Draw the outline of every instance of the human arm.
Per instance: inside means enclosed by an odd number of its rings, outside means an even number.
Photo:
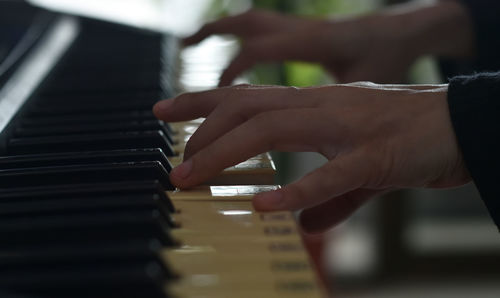
[[[391,7],[376,13],[358,17],[340,18],[329,20],[310,19],[293,16],[287,16],[269,12],[253,10],[240,15],[224,18],[206,25],[184,42],[188,45],[196,43],[213,34],[233,34],[243,39],[241,50],[221,76],[220,85],[229,85],[237,75],[257,63],[290,60],[302,60],[321,64],[335,76],[339,82],[347,82],[367,80],[383,83],[402,82],[410,65],[421,55],[436,55],[455,58],[473,54],[473,35],[468,14],[463,6],[456,1],[447,0],[425,5],[412,3]]]
[[[375,194],[398,188],[419,187],[450,187],[464,184],[470,180],[453,132],[446,99],[447,85],[423,87],[388,86],[365,83],[307,88],[260,86],[237,86],[196,93],[183,94],[176,98],[163,101],[155,106],[154,111],[159,118],[168,121],[181,121],[203,117],[207,118],[186,145],[185,162],[171,172],[171,181],[179,187],[186,188],[198,184],[216,175],[225,168],[238,163],[262,152],[271,150],[290,151],[313,151],[321,153],[329,160],[324,166],[279,190],[258,195],[254,199],[255,208],[262,211],[307,209],[303,212],[302,223],[307,229],[314,231],[323,230],[355,210],[358,206]]]

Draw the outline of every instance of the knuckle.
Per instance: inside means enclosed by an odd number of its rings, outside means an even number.
[[[304,189],[295,183],[291,184],[290,184],[284,188],[286,201],[286,204],[289,209],[295,210],[300,209],[304,206],[307,205],[308,197]]]
[[[239,15],[246,23],[250,25],[254,23],[258,14],[258,13],[255,9],[251,9],[249,10],[248,10]]]
[[[256,87],[256,85],[252,84],[245,83],[241,84],[238,84],[231,87],[232,88],[237,90],[244,89],[252,89]]]
[[[199,31],[199,33],[203,34],[204,35],[210,34],[212,32],[217,21],[213,21],[215,22],[210,22],[203,25]]]
[[[245,108],[245,102],[243,99],[239,98],[235,98],[234,100],[227,101],[222,105],[220,107],[218,111],[217,112],[219,118],[223,118],[227,119],[234,118],[241,119],[241,122],[248,120],[248,115]]]
[[[263,48],[262,44],[257,41],[253,41],[255,42],[249,42],[247,46],[245,48],[246,51],[248,56],[252,57],[250,58],[255,58],[260,57],[262,53],[264,48]]]
[[[187,142],[185,146],[184,153],[184,157],[190,157],[195,153],[196,153],[194,142],[193,143],[192,138],[190,138]]]
[[[248,41],[243,44],[239,53],[236,59],[240,61],[250,62],[256,60],[254,59],[258,58],[261,50],[261,47],[259,43],[254,41]]]
[[[273,113],[271,112],[264,112],[256,115],[251,119],[251,123],[253,127],[257,130],[261,130],[263,133],[271,131],[271,121]]]
[[[338,176],[339,174],[343,176],[342,170],[339,171],[339,166],[334,163],[330,162],[331,163],[328,163],[324,166],[317,169],[318,173],[317,174],[322,178],[317,180],[317,183],[316,188],[317,186],[319,192],[321,193],[328,194],[332,192],[331,181],[338,178],[334,176]]]
[[[265,112],[256,115],[249,120],[249,124],[252,130],[252,133],[258,136],[258,140],[266,152],[275,148],[276,148],[277,143],[276,133],[277,129],[273,122],[273,112]]]
[[[186,92],[184,93],[182,93],[177,96],[176,95],[176,99],[173,104],[178,104],[180,102],[184,102],[191,99],[192,95],[192,93]]]

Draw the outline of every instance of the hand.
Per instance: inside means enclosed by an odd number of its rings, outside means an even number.
[[[383,83],[393,83],[403,81],[411,64],[421,55],[432,54],[452,57],[469,55],[473,38],[470,22],[464,8],[455,1],[441,1],[431,5],[409,5],[394,7],[376,14],[356,18],[329,20],[307,19],[256,10],[252,10],[240,15],[229,17],[207,24],[192,36],[185,39],[185,45],[194,44],[213,34],[233,34],[243,39],[240,51],[221,76],[219,86],[229,85],[237,76],[257,63],[266,62],[277,62],[287,60],[300,60],[321,64],[336,77],[339,82],[347,82],[367,80]]]
[[[257,63],[266,62],[277,62],[287,60],[299,60],[322,64],[329,71],[341,82],[348,82],[362,79],[383,82],[390,82],[399,81],[412,61],[411,52],[400,50],[400,41],[387,34],[385,29],[374,29],[373,24],[382,27],[382,23],[368,18],[333,21],[301,18],[293,16],[287,16],[265,11],[252,10],[240,15],[224,18],[204,26],[192,36],[185,39],[185,44],[190,45],[196,43],[213,34],[233,34],[243,39],[240,52],[224,71],[220,78],[219,86],[229,85],[237,76]]]
[[[446,98],[448,86],[395,86],[359,83],[347,85],[335,85],[311,88],[302,88],[242,85],[195,93],[186,93],[172,99],[162,101],[154,106],[154,112],[157,117],[168,122],[189,120],[201,117],[207,118],[187,143],[184,162],[171,172],[171,182],[181,188],[191,187],[219,174],[222,170],[263,152],[271,150],[319,152],[329,160],[325,165],[279,190],[256,195],[253,202],[256,209],[262,211],[307,209],[301,215],[302,225],[309,231],[318,231],[326,228],[344,218],[368,199],[376,194],[396,188],[421,187],[449,187],[464,184],[470,180],[459,150],[451,124]]]

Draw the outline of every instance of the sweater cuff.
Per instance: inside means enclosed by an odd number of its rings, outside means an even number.
[[[451,78],[448,91],[448,101],[452,123],[460,146],[462,151],[465,163],[496,225],[500,228],[500,140],[500,73],[487,73]]]

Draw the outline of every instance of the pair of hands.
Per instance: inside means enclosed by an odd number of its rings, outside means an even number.
[[[303,210],[300,217],[302,226],[309,232],[320,232],[343,220],[371,197],[393,189],[413,187],[447,187],[461,185],[470,180],[455,138],[448,110],[446,85],[426,86],[380,85],[369,82],[308,88],[242,85],[195,93],[188,93],[157,103],[153,110],[157,117],[168,122],[183,121],[206,117],[205,121],[187,143],[184,163],[172,171],[171,180],[179,188],[190,188],[218,174],[224,169],[268,150],[319,152],[329,160],[325,165],[279,190],[256,195],[253,202],[258,211]],[[369,80],[387,83],[401,81],[409,66],[418,56],[428,52],[453,57],[470,55],[470,28],[463,10],[455,1],[441,1],[438,5],[400,14],[391,10],[378,15],[334,21],[310,20],[258,11],[252,11],[205,25],[200,31],[185,40],[186,45],[194,44],[213,34],[234,34],[243,38],[241,51],[224,72],[220,82],[221,86],[230,84],[236,76],[256,63],[287,60],[302,60],[319,63],[332,72],[340,82]],[[466,27],[457,34],[448,34],[444,40],[439,39],[440,33],[456,27],[458,23]]]

